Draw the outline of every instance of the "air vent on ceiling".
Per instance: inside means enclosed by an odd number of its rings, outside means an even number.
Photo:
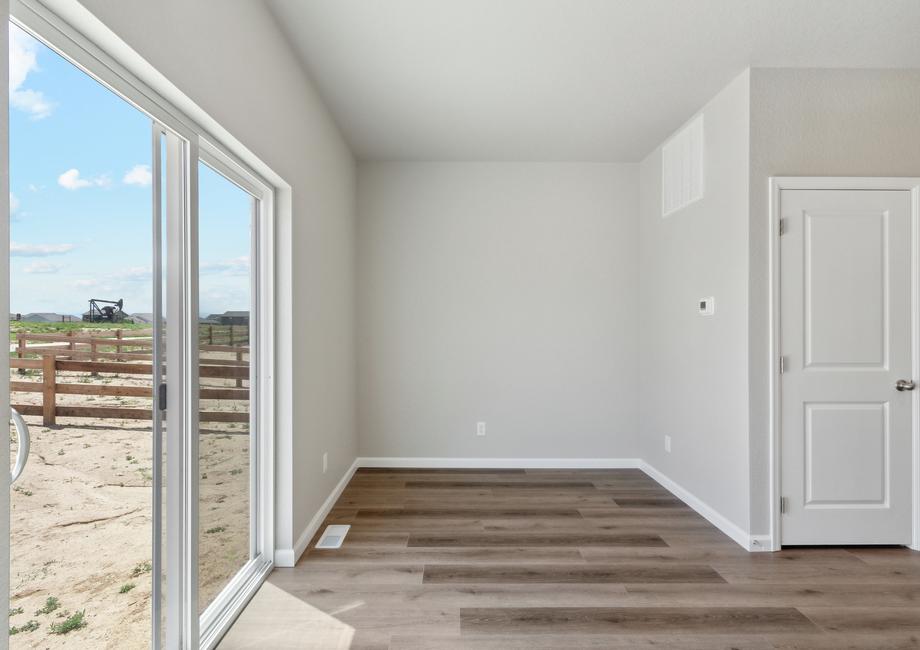
[[[674,135],[662,146],[662,216],[667,216],[703,197],[704,182],[703,173],[704,160],[703,115],[700,114]]]

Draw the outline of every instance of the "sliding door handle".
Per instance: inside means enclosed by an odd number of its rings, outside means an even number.
[[[10,476],[10,484],[14,483],[19,477],[23,471],[28,460],[30,449],[30,435],[28,427],[22,417],[16,410],[11,408],[10,411],[12,420],[16,428],[19,444],[15,463]]]

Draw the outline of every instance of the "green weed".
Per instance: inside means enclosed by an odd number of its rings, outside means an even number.
[[[34,620],[30,620],[24,624],[20,626],[13,626],[9,628],[9,634],[14,635],[23,632],[31,632],[39,628],[40,626],[38,622]]]
[[[85,610],[76,612],[69,616],[59,623],[51,623],[51,633],[61,635],[84,627],[88,624],[85,618]]]
[[[149,573],[152,569],[152,563],[149,561],[144,561],[136,565],[132,571],[131,577],[138,577],[146,573]]]
[[[35,612],[36,615],[49,614],[56,610],[60,607],[60,602],[58,598],[53,596],[48,596],[43,607],[42,607]]]

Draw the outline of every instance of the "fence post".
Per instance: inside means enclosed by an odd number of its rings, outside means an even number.
[[[243,353],[242,349],[236,352],[236,359],[239,363],[243,361]],[[236,387],[243,387],[243,378],[236,378]]]
[[[70,341],[68,345],[68,350],[72,352],[75,350],[75,345],[73,341]],[[70,338],[73,338],[74,334],[73,330],[69,330],[66,335]],[[73,355],[71,355],[70,358],[73,359]]]
[[[42,410],[43,416],[43,426],[50,426],[55,424],[56,406],[56,357],[52,354],[43,356],[42,374],[43,390]]]
[[[25,334],[21,332],[17,334],[17,358],[21,359],[25,358],[26,346]],[[19,368],[18,374],[23,375],[27,374],[25,368]]]
[[[208,343],[209,345],[213,345],[213,326],[211,323],[208,327]]]
[[[234,345],[234,326],[231,324],[229,327],[229,345],[232,346]]]
[[[118,327],[115,331],[116,340],[120,341],[122,338],[122,329]],[[116,354],[119,355],[122,351],[121,342],[115,343],[116,349]],[[121,356],[116,356],[115,361],[121,361]]]
[[[91,340],[90,362],[95,362],[97,359],[97,342],[94,336]],[[98,377],[98,372],[92,372],[90,376]]]

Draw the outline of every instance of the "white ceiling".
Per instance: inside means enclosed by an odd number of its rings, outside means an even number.
[[[638,161],[746,66],[845,67],[920,67],[920,0],[268,0],[269,6],[300,55],[359,159],[453,160],[567,160]]]

